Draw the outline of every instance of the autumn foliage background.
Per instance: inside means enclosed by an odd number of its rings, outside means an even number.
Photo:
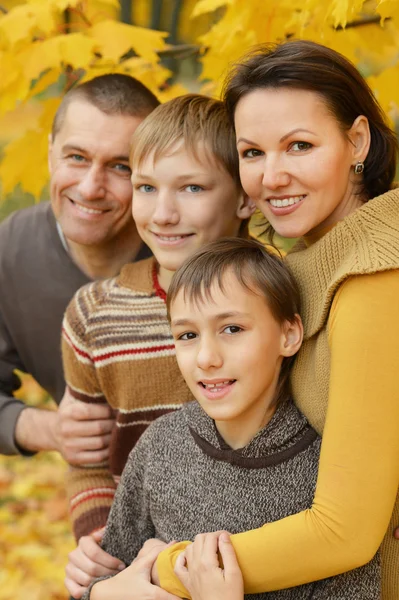
[[[320,42],[342,53],[354,62],[368,81],[384,109],[393,127],[399,128],[399,0],[192,0],[0,0],[0,220],[11,212],[47,198],[47,140],[52,120],[63,93],[77,83],[107,72],[129,73],[142,81],[164,101],[193,89],[218,96],[228,65],[256,44],[293,38],[309,39]],[[0,457],[0,600],[60,600],[68,597],[63,587],[64,566],[73,543],[69,528],[63,485],[65,466],[61,458],[54,453],[43,454],[32,458]],[[28,377],[21,375],[23,385],[17,394],[33,404],[52,409],[51,399]]]

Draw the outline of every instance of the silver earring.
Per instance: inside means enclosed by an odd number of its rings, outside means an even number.
[[[359,174],[363,173],[364,169],[364,164],[362,161],[358,161],[354,167],[354,170],[355,174]]]

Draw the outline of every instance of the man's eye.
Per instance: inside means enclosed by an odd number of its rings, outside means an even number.
[[[223,332],[230,334],[234,334],[238,333],[242,331],[242,328],[238,326],[232,325],[224,328]]]
[[[245,158],[254,158],[263,155],[263,152],[257,149],[251,148],[252,149],[248,149],[243,152],[242,155]]]
[[[131,172],[130,166],[122,163],[118,163],[114,165],[114,167],[115,169],[124,173],[130,174]]]
[[[182,334],[176,339],[184,341],[191,340],[195,339],[197,336],[198,335],[193,332],[189,332]]]
[[[189,184],[191,185],[186,186],[185,190],[191,193],[198,193],[204,190],[204,189],[202,186],[194,184]]]
[[[300,152],[305,151],[311,148],[312,146],[312,144],[311,143],[299,141],[300,142],[295,142],[289,147],[295,152]]]
[[[150,193],[154,191],[155,189],[155,187],[148,184],[142,184],[144,185],[140,185],[137,189],[141,192],[146,193]]]
[[[75,153],[68,156],[68,158],[72,159],[74,161],[79,162],[83,162],[85,160],[84,156]]]

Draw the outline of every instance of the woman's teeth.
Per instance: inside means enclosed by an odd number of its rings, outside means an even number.
[[[177,241],[187,236],[163,236],[158,234],[159,239],[160,239],[163,241]]]
[[[278,208],[290,206],[298,203],[305,198],[305,195],[301,195],[283,199],[270,199],[269,201],[272,206]]]

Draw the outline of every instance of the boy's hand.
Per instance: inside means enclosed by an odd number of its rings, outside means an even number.
[[[190,592],[193,600],[243,600],[244,596],[243,579],[228,532],[214,532],[196,536],[194,543],[188,546],[177,559],[175,566],[175,573]],[[218,551],[222,558],[224,569],[220,569]]]
[[[69,555],[69,561],[65,569],[66,575],[64,583],[72,597],[78,600],[82,597],[87,588],[95,578],[119,573],[125,566],[121,561],[105,552],[99,545],[102,539],[105,527],[88,536],[84,536],[80,539],[77,547]]]
[[[66,389],[57,412],[57,425],[55,433],[57,448],[67,462],[73,465],[96,464],[108,460],[110,439],[115,420],[112,408],[107,404],[92,404],[76,401]]]
[[[91,600],[180,600],[180,599],[160,588],[151,584],[151,569],[159,554],[167,545],[159,540],[154,539],[146,542],[135,559],[130,566],[114,577],[97,583],[93,586],[90,596]]]

